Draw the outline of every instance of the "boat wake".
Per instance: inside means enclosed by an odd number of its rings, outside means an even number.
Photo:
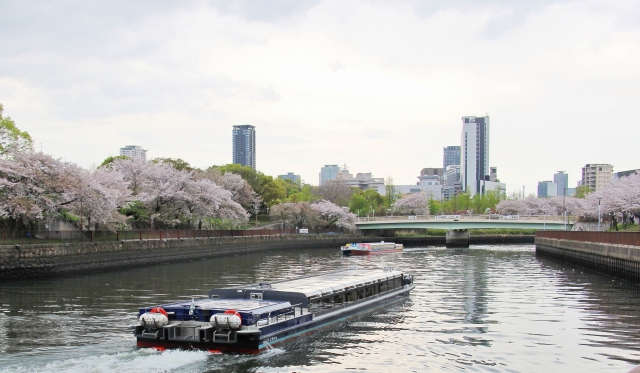
[[[34,365],[28,363],[6,367],[0,371],[5,372],[94,372],[98,373],[139,371],[144,372],[167,372],[180,369],[180,372],[200,371],[198,363],[207,360],[211,354],[205,351],[168,350],[161,353],[152,349],[139,349],[134,351],[112,354],[94,355],[53,361]]]

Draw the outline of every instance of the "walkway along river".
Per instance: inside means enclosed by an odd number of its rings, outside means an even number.
[[[640,362],[640,295],[638,284],[545,257],[536,257],[533,244],[496,246],[473,246],[469,249],[411,248],[401,253],[368,257],[342,257],[338,248],[278,249],[83,275],[9,281],[0,284],[0,371],[21,372],[66,372],[89,371],[112,372],[143,371],[192,372],[388,372],[392,366],[394,371],[472,372],[626,372]],[[135,322],[136,307],[205,294],[210,288],[281,279],[353,266],[364,268],[379,268],[389,265],[415,273],[417,286],[408,300],[374,314],[345,322],[341,325],[256,356],[234,355],[214,355],[198,351],[168,351],[163,353],[135,348],[135,340],[126,327]]]

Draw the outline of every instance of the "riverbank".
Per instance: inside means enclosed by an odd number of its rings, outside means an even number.
[[[504,244],[530,244],[534,243],[535,235],[504,235],[496,234],[494,235],[486,235],[470,236],[469,241],[469,245],[481,245]],[[438,246],[446,246],[446,236],[428,236],[416,237],[410,236],[408,237],[395,237],[383,238],[382,240],[395,242],[403,244],[407,248],[415,247]]]
[[[333,247],[337,249],[346,242],[362,242],[362,237],[354,235],[315,235],[292,234],[277,236],[228,237],[119,241],[103,242],[89,242],[13,245],[0,246],[0,281],[5,280],[42,277],[128,268],[165,263],[202,259],[222,256],[243,254],[283,248],[320,248]]]
[[[640,280],[640,234],[636,233],[614,232],[538,232],[535,241],[537,255],[550,257],[573,263],[624,278],[635,280]]]

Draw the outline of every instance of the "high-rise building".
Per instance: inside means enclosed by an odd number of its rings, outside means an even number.
[[[489,116],[480,117],[472,116],[462,116],[461,149],[461,171],[460,169],[462,187],[464,191],[468,191],[472,196],[478,193],[485,194],[483,181],[490,181],[489,160],[489,141],[490,123]]]
[[[558,196],[569,195],[568,186],[568,174],[563,171],[559,171],[555,174],[554,175],[553,180],[557,185],[557,194]]]
[[[337,165],[325,165],[325,166],[321,168],[321,170],[319,174],[319,185],[321,186],[325,185],[327,181],[336,179],[339,172],[341,171],[339,166]]]
[[[595,191],[599,190],[608,185],[612,178],[613,170],[613,166],[609,164],[586,164],[582,169],[582,186],[587,186],[591,191]]]
[[[132,145],[128,145],[120,149],[120,153],[118,154],[123,155],[132,158],[138,158],[142,159],[146,161],[146,156],[147,150],[141,148],[143,147],[140,146]]]
[[[542,181],[538,182],[538,196],[539,198],[550,197],[554,197],[558,195],[558,186],[559,185],[554,182],[550,181]]]
[[[233,163],[244,166],[248,166],[256,170],[256,142],[255,127],[251,125],[235,125],[233,128]]]
[[[443,149],[443,169],[445,169],[451,165],[460,165],[461,151],[461,146],[448,146]]]
[[[301,179],[300,175],[295,174],[292,172],[288,172],[287,174],[283,175],[279,175],[278,178],[284,180],[290,180],[294,182],[296,184],[300,184]]]

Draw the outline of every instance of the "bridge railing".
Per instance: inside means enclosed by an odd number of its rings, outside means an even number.
[[[458,221],[481,221],[485,220],[498,221],[523,221],[521,220],[533,221],[564,222],[564,216],[544,215],[510,215],[488,214],[461,214],[459,215],[396,215],[369,217],[357,217],[357,222],[414,221],[445,221],[449,222]],[[573,216],[567,216],[567,223],[572,223],[577,221],[577,217]]]

